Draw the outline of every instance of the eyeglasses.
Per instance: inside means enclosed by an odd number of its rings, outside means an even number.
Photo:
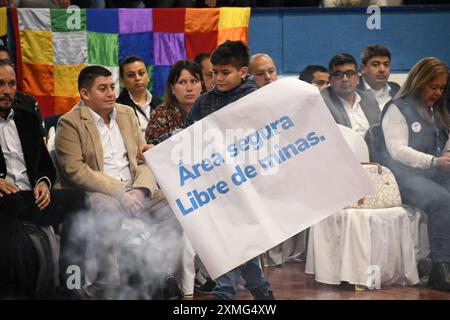
[[[357,72],[354,70],[348,70],[346,71],[335,71],[331,73],[331,76],[336,78],[339,79],[343,79],[344,75],[348,78],[351,79],[356,76]]]

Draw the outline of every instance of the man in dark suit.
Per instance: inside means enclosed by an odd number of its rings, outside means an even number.
[[[35,99],[28,95],[17,90],[14,99],[17,107],[26,108],[36,113],[39,119],[39,123],[41,124],[41,133],[43,137],[46,137],[46,131],[43,124],[43,120],[41,112],[38,104]],[[11,56],[9,51],[7,47],[3,45],[0,45],[0,60],[4,60],[6,62],[10,63],[13,67]]]
[[[369,45],[362,51],[360,68],[362,76],[360,80],[357,88],[362,91],[368,92],[374,96],[378,103],[380,110],[382,110],[388,101],[396,95],[400,88],[398,84],[394,82],[388,81],[390,75],[391,53],[388,47],[380,45]]]
[[[23,232],[23,222],[28,221],[39,226],[57,225],[68,220],[73,218],[72,213],[85,209],[84,192],[73,190],[65,190],[51,191],[56,176],[55,169],[40,133],[40,124],[36,113],[24,106],[25,100],[16,99],[16,78],[14,69],[7,61],[0,61],[0,207],[0,297],[23,296],[33,298],[30,292],[23,292],[17,289],[23,287],[21,278],[20,267],[31,268],[36,267],[33,262],[23,258],[18,250],[17,242]],[[62,238],[63,256],[68,240],[64,232]],[[16,265],[19,260],[32,265],[20,266]],[[64,259],[63,267],[68,264],[73,264]]]
[[[330,82],[330,86],[321,92],[324,101],[331,112],[336,122],[337,123],[351,128],[363,136],[369,127],[374,124],[379,122],[380,112],[377,102],[373,96],[362,91],[356,89],[358,82],[357,62],[352,55],[346,53],[342,53],[333,57],[329,64]]]

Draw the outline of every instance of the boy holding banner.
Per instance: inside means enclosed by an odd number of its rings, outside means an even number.
[[[215,49],[211,56],[215,85],[213,89],[197,99],[187,117],[186,121],[186,125],[190,125],[212,113],[241,98],[257,90],[256,85],[247,79],[249,56],[247,45],[240,41],[226,41]],[[241,275],[245,281],[245,286],[257,300],[274,300],[274,296],[269,289],[270,285],[263,275],[259,263],[259,257],[255,257],[245,263],[226,273],[216,279],[216,285],[213,291],[213,298],[219,300],[232,300],[235,296],[237,284]]]

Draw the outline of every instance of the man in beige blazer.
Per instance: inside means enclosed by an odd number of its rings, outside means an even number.
[[[160,250],[164,251],[174,271],[182,264],[181,259],[193,259],[193,251],[163,194],[159,189],[150,168],[142,161],[138,161],[138,155],[145,145],[145,141],[138,124],[137,119],[131,108],[115,103],[116,96],[114,82],[110,71],[100,66],[88,66],[81,71],[78,80],[78,88],[82,100],[59,120],[55,141],[56,155],[60,168],[62,185],[75,186],[88,191],[93,214],[93,223],[85,227],[91,231],[92,240],[90,246],[96,259],[94,271],[90,276],[94,290],[98,292],[100,297],[110,298],[111,292],[127,281],[118,266],[118,249],[122,245],[121,240],[124,231],[123,224],[126,219],[145,221],[151,232],[151,244]],[[185,284],[192,282],[192,290],[189,285],[184,285],[184,294],[191,294],[193,290],[194,274],[193,270],[180,270],[180,281]],[[142,261],[147,261],[143,251],[138,264],[142,270]],[[126,261],[128,270],[134,261]],[[147,266],[151,268],[163,268],[160,266]]]

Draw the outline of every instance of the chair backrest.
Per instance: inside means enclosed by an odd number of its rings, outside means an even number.
[[[52,160],[56,160],[54,159],[53,159],[55,151],[55,135],[56,137],[55,131],[55,127],[53,126],[49,128],[48,132],[47,145],[46,145],[51,157],[52,157]]]
[[[381,124],[377,124],[370,127],[367,131],[364,138],[369,149],[370,161],[379,163],[385,166],[389,167],[392,165],[392,161],[387,149],[382,128]]]
[[[338,126],[347,143],[353,152],[360,162],[369,162],[369,153],[367,145],[363,137],[352,129],[342,125],[338,124]]]
[[[49,116],[44,119],[44,123],[45,129],[48,135],[49,130],[51,127],[55,127],[56,130],[57,125],[59,118],[64,114],[57,114],[55,115]]]
[[[359,134],[350,128],[340,125],[338,126],[346,141],[360,162],[364,163],[363,167],[370,178],[376,187],[377,192],[374,194],[364,198],[359,201],[347,206],[347,208],[373,209],[394,207],[401,205],[401,198],[398,186],[394,176],[388,168],[376,163],[368,164],[369,158],[372,159],[369,155],[369,147],[364,138]]]

